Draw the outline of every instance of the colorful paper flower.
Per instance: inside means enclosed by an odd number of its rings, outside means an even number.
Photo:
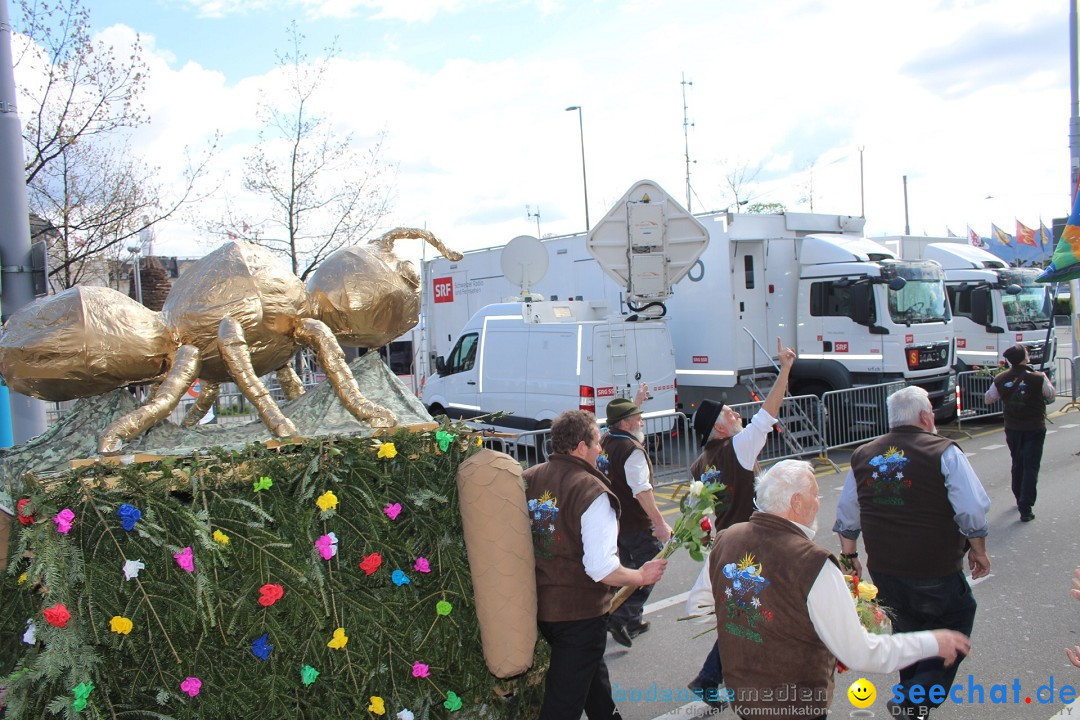
[[[309,665],[304,665],[301,669],[301,676],[302,682],[305,686],[309,686],[315,682],[320,673],[317,669]]]
[[[382,556],[378,553],[372,553],[372,554],[365,556],[359,566],[365,573],[368,576],[372,575],[380,566],[382,562]]]
[[[226,534],[220,530],[215,530],[212,535],[212,539],[216,542],[224,546],[228,545],[230,541],[230,537]]]
[[[416,678],[427,678],[430,674],[430,670],[428,665],[418,661],[415,661],[412,667],[412,675]]]
[[[475,444],[477,447],[481,447],[483,443],[483,440],[481,435],[477,435],[475,439]]]
[[[260,605],[267,607],[271,606],[284,596],[284,591],[281,585],[275,584],[265,584],[259,589],[260,595],[258,601]]]
[[[114,633],[122,635],[126,635],[130,633],[133,628],[133,622],[128,618],[118,615],[112,617],[110,621],[110,630]]]
[[[123,569],[125,580],[129,581],[137,577],[140,571],[146,567],[143,562],[139,560],[127,560],[124,564]]]
[[[455,434],[444,430],[440,430],[436,432],[436,440],[440,451],[445,452],[447,451],[452,441],[456,436]]]
[[[699,480],[695,480],[690,483],[689,488],[689,494],[693,497],[700,497],[704,492],[705,487],[705,483]]]
[[[385,714],[385,709],[384,700],[378,696],[370,696],[370,703],[368,707],[368,711],[380,716]]]
[[[27,628],[22,637],[22,640],[25,644],[32,645],[36,644],[36,625],[31,619],[27,619]]]
[[[181,568],[190,573],[194,571],[192,548],[188,545],[180,552],[173,555],[177,563]]]
[[[263,661],[266,661],[273,647],[268,641],[268,634],[265,633],[253,641],[251,648],[252,653],[258,658]]]
[[[17,581],[17,585],[22,586],[28,579],[28,575],[25,571],[18,576]]]
[[[89,696],[94,688],[93,682],[82,682],[73,689],[74,698],[72,706],[74,710],[81,711],[85,709]]]
[[[336,509],[338,502],[337,496],[331,491],[326,491],[317,498],[316,502],[318,507],[324,512]]]
[[[392,574],[391,578],[393,583],[398,586],[408,585],[412,582],[403,571],[399,569],[395,569]]]
[[[377,457],[381,459],[391,459],[397,456],[397,451],[393,441],[380,444]]]
[[[414,563],[413,568],[417,571],[421,573],[430,573],[430,565],[428,559],[424,557],[418,557]]]
[[[121,525],[124,530],[129,532],[133,530],[136,524],[142,515],[141,511],[130,504],[124,503],[119,506],[117,513],[121,520]]]
[[[191,697],[194,698],[201,692],[202,682],[199,678],[190,676],[180,683],[180,689]]]
[[[67,624],[71,617],[70,613],[64,604],[60,603],[43,610],[43,614],[46,620],[49,624],[59,628],[66,628]]]
[[[337,554],[338,550],[338,540],[335,533],[332,532],[321,536],[315,541],[315,545],[319,552],[322,559],[329,560]]]
[[[22,498],[17,503],[17,510],[16,514],[19,520],[22,525],[29,525],[35,522],[34,516],[28,507],[31,501],[27,498]]]
[[[443,706],[450,711],[453,712],[460,710],[462,706],[462,702],[459,696],[454,691],[449,691],[447,694],[447,699],[444,701]]]
[[[383,508],[383,512],[392,520],[396,520],[401,513],[402,507],[400,503],[389,503]]]
[[[271,478],[263,476],[253,483],[253,491],[257,492],[270,489],[273,485],[273,482]]]
[[[414,714],[408,709],[403,709],[397,713],[397,720],[415,720]]]
[[[447,616],[451,614],[453,607],[451,603],[442,599],[441,601],[437,602],[436,607],[437,614],[441,616]]]
[[[349,639],[345,632],[344,628],[338,627],[333,633],[332,639],[326,644],[329,648],[337,650],[343,649],[346,645]]]
[[[56,523],[58,533],[64,534],[68,534],[71,529],[75,516],[74,512],[68,508],[65,508],[58,513],[53,519],[54,523]]]

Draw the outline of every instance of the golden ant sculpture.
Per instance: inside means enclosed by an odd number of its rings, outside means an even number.
[[[296,435],[295,425],[284,416],[259,377],[274,370],[289,400],[303,393],[303,386],[289,364],[299,347],[311,347],[344,406],[358,419],[368,421],[373,428],[396,425],[394,413],[365,399],[344,359],[340,344],[379,348],[418,324],[420,279],[411,263],[393,255],[395,239],[424,239],[451,260],[462,258],[425,230],[398,227],[365,246],[344,247],[327,258],[304,285],[271,251],[245,241],[231,241],[196,262],[174,283],[160,312],[152,311],[123,294],[105,287],[77,286],[31,304],[14,313],[0,332],[0,374],[14,392],[51,401],[89,397],[131,384],[159,382],[145,404],[111,423],[99,437],[99,453],[114,454],[127,442],[167,417],[197,377],[202,390],[182,424],[190,427],[205,415],[218,395],[220,383],[233,379],[275,437]]]

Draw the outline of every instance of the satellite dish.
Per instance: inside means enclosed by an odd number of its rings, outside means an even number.
[[[547,250],[537,238],[530,236],[517,236],[505,245],[501,254],[500,260],[502,272],[508,281],[519,287],[523,298],[527,297],[531,286],[541,280],[546,273],[549,265],[549,259]]]

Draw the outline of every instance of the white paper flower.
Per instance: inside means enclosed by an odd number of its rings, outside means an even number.
[[[144,569],[145,567],[144,563],[138,560],[129,560],[124,563],[123,570],[125,579],[129,581],[138,576],[140,570]]]
[[[699,497],[704,493],[705,484],[699,480],[695,480],[690,483],[689,488],[689,492],[691,496],[695,497]]]
[[[414,715],[409,709],[405,709],[397,713],[398,720],[414,720]]]
[[[36,626],[32,620],[33,619],[27,619],[27,628],[22,637],[22,640],[25,644],[32,645],[36,644]]]

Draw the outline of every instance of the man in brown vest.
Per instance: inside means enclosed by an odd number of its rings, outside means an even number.
[[[710,557],[710,572],[716,609],[718,642],[723,659],[727,694],[737,715],[744,718],[778,717],[825,718],[830,703],[837,659],[857,672],[889,672],[923,658],[938,656],[948,662],[971,649],[967,636],[951,630],[938,630],[888,635],[869,634],[860,624],[853,599],[834,556],[813,542],[820,505],[819,487],[809,462],[790,460],[778,462],[757,482],[757,511],[748,522],[736,524],[719,534]]]
[[[864,533],[868,569],[879,590],[878,600],[895,612],[894,628],[902,633],[942,626],[970,635],[976,610],[976,601],[963,572],[963,559],[966,552],[973,579],[988,575],[991,563],[986,551],[988,496],[962,450],[950,440],[936,434],[933,409],[926,390],[911,385],[892,394],[887,401],[890,432],[860,447],[853,455],[837,509],[835,531],[839,534],[843,555],[851,560],[857,574],[863,572],[856,548],[860,532]],[[893,714],[908,717],[924,717],[942,702],[928,692],[935,686],[950,690],[960,661],[950,667],[933,658],[900,669],[900,686],[904,691],[904,703],[888,703]],[[926,700],[911,701],[920,694]]]
[[[1029,522],[1035,518],[1032,509],[1036,499],[1036,488],[1046,432],[1045,425],[1046,403],[1054,399],[1055,391],[1048,378],[1030,367],[1027,347],[1017,344],[1005,350],[1003,356],[1010,365],[1009,369],[997,375],[984,399],[988,405],[1003,400],[1004,431],[1011,456],[1011,485],[1022,522]]]
[[[661,577],[668,561],[660,559],[647,562],[639,569],[626,568],[620,564],[617,549],[619,503],[595,464],[600,451],[599,434],[593,414],[577,410],[561,413],[551,426],[552,453],[546,462],[532,467],[523,472],[533,537],[536,574],[539,630],[552,648],[540,716],[540,720],[576,720],[584,710],[590,720],[621,718],[614,705],[605,658],[607,614],[613,587],[655,584]]]
[[[630,568],[638,568],[658,554],[662,546],[671,536],[671,528],[664,519],[656,503],[653,490],[653,468],[644,445],[644,424],[640,407],[629,399],[617,398],[609,403],[606,410],[608,430],[601,440],[602,453],[598,460],[598,467],[608,478],[611,489],[619,501],[621,510],[618,541],[619,556],[623,565]],[[651,585],[637,589],[611,616],[608,628],[616,642],[628,647],[632,646],[632,638],[648,630],[650,624],[642,618],[644,606],[652,590]],[[636,400],[643,401],[644,395],[640,391]]]
[[[757,459],[777,419],[788,385],[791,368],[796,359],[795,350],[783,347],[779,337],[777,343],[780,372],[764,403],[744,429],[739,412],[720,402],[704,399],[694,416],[694,428],[699,436],[699,444],[704,449],[689,469],[693,478],[707,483],[722,482],[727,488],[717,501],[714,527],[718,532],[736,523],[747,521],[753,511],[754,489],[754,474],[757,467]],[[723,672],[718,649],[714,644],[696,677],[688,684],[689,688],[704,699],[706,703],[719,709],[722,703],[715,700],[716,690],[723,681]]]

